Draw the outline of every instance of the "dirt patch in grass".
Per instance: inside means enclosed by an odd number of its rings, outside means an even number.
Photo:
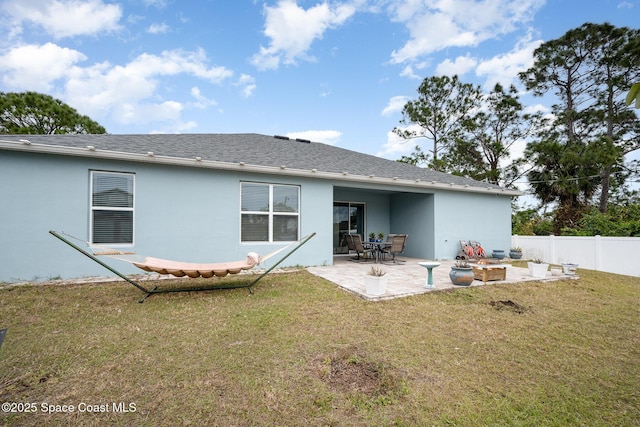
[[[391,404],[395,398],[405,393],[406,376],[398,369],[386,363],[374,360],[363,351],[353,345],[333,351],[330,355],[320,355],[315,359],[313,368],[317,377],[325,383],[331,391],[337,394],[343,394],[349,399],[354,401],[353,397],[362,402],[367,401],[374,404]]]
[[[358,352],[357,349],[347,349],[338,351],[328,358],[322,356],[323,362],[327,368],[322,370],[321,379],[326,382],[329,386],[343,392],[359,392],[370,395],[378,392],[380,388],[382,375],[380,367],[375,363],[371,362],[366,359],[366,355]]]
[[[521,305],[511,300],[498,300],[496,301],[490,301],[490,305],[494,307],[497,310],[507,310],[512,311],[516,313],[521,314],[529,310],[528,308]]]

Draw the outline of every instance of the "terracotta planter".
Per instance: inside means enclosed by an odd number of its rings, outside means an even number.
[[[452,266],[449,275],[450,279],[454,285],[463,286],[467,286],[471,285],[474,279],[474,274],[471,267],[458,267]]]

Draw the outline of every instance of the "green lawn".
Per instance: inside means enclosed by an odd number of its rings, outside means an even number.
[[[0,289],[0,326],[9,330],[0,352],[0,402],[13,402],[0,413],[0,424],[9,426],[76,425],[157,425],[284,426],[640,426],[640,279],[580,270],[581,279],[542,283],[502,284],[440,292],[382,302],[367,302],[303,271],[269,275],[255,287],[253,296],[245,289],[153,295],[143,304],[136,303],[143,294],[125,282],[60,286],[24,286]]]

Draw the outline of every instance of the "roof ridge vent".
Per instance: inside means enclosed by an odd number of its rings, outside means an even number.
[[[294,139],[299,142],[307,143],[311,143],[311,141],[307,139],[298,138]]]
[[[290,140],[290,138],[286,136],[278,135],[274,135],[274,138],[284,140]]]

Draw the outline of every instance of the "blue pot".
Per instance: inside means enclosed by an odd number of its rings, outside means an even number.
[[[506,258],[505,257],[505,255],[504,250],[493,250],[493,255],[492,253],[493,258],[500,259]]]
[[[474,274],[471,267],[464,268],[452,266],[449,275],[450,279],[454,285],[463,286],[467,286],[471,285],[474,279]]]

